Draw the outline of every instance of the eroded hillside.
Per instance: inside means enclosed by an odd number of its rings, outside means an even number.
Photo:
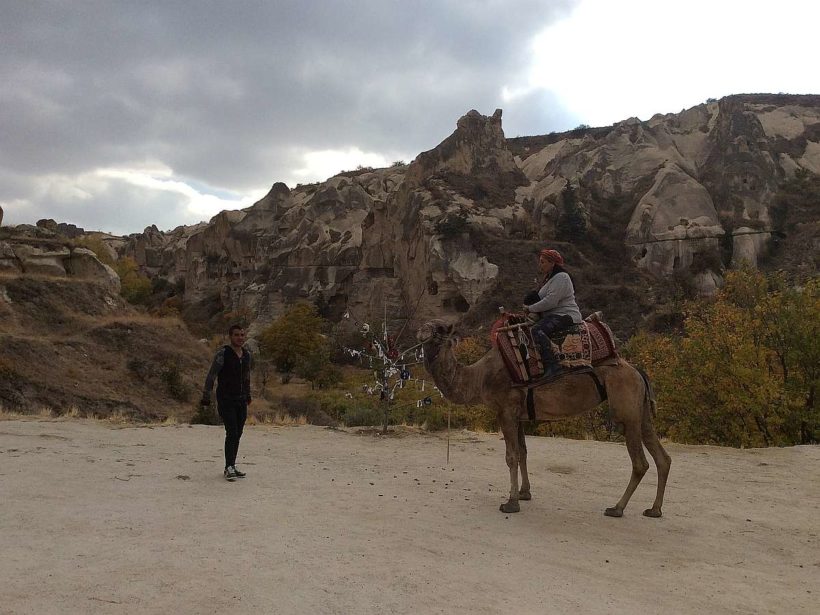
[[[540,137],[504,138],[500,111],[486,117],[472,110],[459,120],[453,134],[408,165],[343,173],[317,184],[289,187],[276,182],[268,195],[247,210],[222,212],[209,222],[164,233],[153,227],[130,237],[120,252],[134,257],[149,274],[183,286],[186,305],[244,314],[258,331],[298,298],[316,301],[332,319],[349,309],[362,318],[377,318],[386,308],[394,319],[444,317],[478,326],[490,319],[499,305],[516,306],[533,283],[534,253],[545,243],[562,249],[577,280],[579,299],[585,311],[604,308],[622,337],[662,316],[670,297],[682,292],[710,294],[721,284],[724,269],[742,264],[778,266],[778,254],[787,255],[786,265],[804,275],[814,275],[820,250],[814,237],[803,250],[783,249],[790,236],[801,237],[808,231],[794,222],[795,211],[778,198],[783,186],[801,173],[820,174],[820,96],[731,96],[674,114],[658,115],[645,122],[634,118],[603,128],[586,128]],[[817,218],[818,204],[812,199],[802,201],[802,217]]]
[[[189,418],[194,408],[193,403],[208,367],[208,352],[205,345],[195,340],[179,319],[150,317],[135,310],[106,284],[88,279],[27,274],[5,274],[0,276],[0,406],[8,410],[34,411],[47,408],[59,414],[73,411],[82,416],[106,416],[117,415],[136,420],[160,420],[170,417]]]

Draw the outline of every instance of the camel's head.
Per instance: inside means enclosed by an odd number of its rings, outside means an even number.
[[[450,344],[455,329],[454,325],[441,320],[437,319],[425,323],[417,332],[417,340],[423,344],[425,358],[430,361],[434,360],[443,347]]]

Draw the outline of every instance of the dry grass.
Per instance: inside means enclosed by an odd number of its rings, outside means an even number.
[[[0,405],[0,420],[18,420],[22,418],[28,418],[32,417],[39,418],[52,418],[53,416],[51,409],[43,407],[38,407],[26,412],[19,410],[12,410]]]
[[[156,424],[136,420],[124,413],[118,411],[107,415],[93,414],[86,414],[76,406],[72,406],[65,412],[59,413],[46,406],[39,406],[26,411],[18,410],[10,410],[0,405],[0,421],[6,420],[37,419],[48,419],[55,421],[80,419],[120,426],[134,426]],[[180,423],[175,416],[169,416],[159,424],[165,426],[175,426]]]
[[[108,315],[104,316],[95,316],[79,315],[76,321],[87,324],[91,328],[103,327],[115,324],[122,324],[127,325],[131,324],[148,325],[156,327],[173,328],[186,328],[183,322],[178,316],[158,316],[142,312],[135,312],[133,313]]]
[[[286,426],[297,426],[306,425],[307,421],[305,416],[301,416],[293,417],[289,415],[280,413],[274,413],[261,415],[253,414],[249,415],[247,420],[246,425]]]
[[[59,282],[68,283],[80,284],[88,282],[89,279],[66,276],[58,276],[46,274],[34,273],[17,273],[8,271],[0,272],[0,281],[14,279],[31,279],[41,281]]]
[[[56,421],[81,419],[119,426],[134,426],[154,424],[136,420],[121,412],[115,412],[106,416],[94,414],[88,415],[83,414],[81,410],[75,406],[63,413],[57,414],[50,408],[42,406],[27,411],[15,410],[9,410],[4,407],[0,406],[0,421],[6,421],[30,419],[48,419]],[[246,425],[253,425],[283,427],[302,426],[308,423],[304,416],[293,417],[280,412],[249,414]],[[165,426],[176,426],[182,424],[175,416],[170,416],[158,424]]]

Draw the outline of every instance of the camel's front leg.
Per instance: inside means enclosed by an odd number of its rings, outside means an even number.
[[[519,500],[532,500],[527,467],[527,451],[523,424],[520,420],[518,423],[518,446],[519,456],[518,460],[521,476],[521,484],[519,492]]]
[[[510,474],[510,493],[508,501],[500,506],[501,511],[507,513],[514,513],[520,511],[519,498],[518,475],[519,457],[519,450],[517,426],[517,417],[502,416],[499,412],[499,420],[505,441],[506,449],[506,462],[508,466]]]

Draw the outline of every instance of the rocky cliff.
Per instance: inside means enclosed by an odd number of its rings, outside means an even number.
[[[207,302],[246,316],[258,330],[298,298],[316,300],[332,319],[348,310],[360,320],[387,313],[398,320],[443,316],[480,324],[501,304],[515,308],[534,279],[536,249],[550,243],[566,253],[571,270],[577,273],[581,308],[594,309],[604,304],[624,308],[617,326],[626,333],[649,311],[663,279],[685,272],[698,292],[710,294],[721,282],[724,268],[746,262],[754,266],[764,257],[773,233],[783,234],[772,214],[778,187],[799,172],[820,173],[820,96],[742,95],[712,101],[676,114],[658,115],[644,122],[634,118],[603,128],[581,128],[565,133],[505,140],[499,110],[489,117],[472,110],[459,120],[454,133],[407,165],[342,173],[321,183],[290,188],[277,182],[265,197],[247,210],[222,212],[208,222],[164,233],[153,227],[130,237],[122,249],[152,275],[185,282],[185,303]],[[818,248],[816,239],[807,248],[804,259],[816,270]]]
[[[73,243],[70,238],[80,236],[85,232],[72,225],[58,224],[52,220],[40,220],[36,226],[22,225],[0,228],[0,274],[12,275],[29,274],[52,277],[91,280],[103,284],[107,289],[116,294],[120,292],[120,280],[116,272],[109,266],[101,262],[93,251]],[[122,241],[114,241],[121,246]]]

